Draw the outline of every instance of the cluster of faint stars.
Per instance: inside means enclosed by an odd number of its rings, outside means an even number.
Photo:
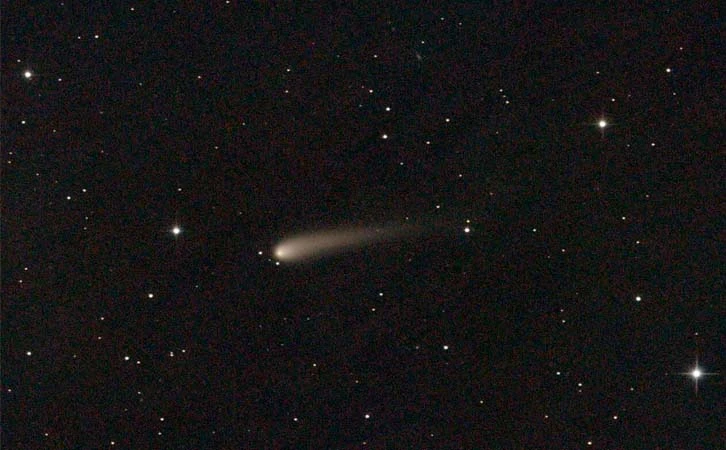
[[[698,359],[693,369],[687,372],[679,373],[679,375],[683,375],[691,377],[695,384],[696,393],[698,391],[698,383],[706,376],[717,375],[717,373],[705,372],[703,368],[698,365]],[[34,78],[38,77],[42,79],[44,75],[43,75],[42,71],[38,76],[34,71],[29,68],[22,71],[21,76],[26,80],[31,80]],[[611,124],[606,117],[602,117],[597,120],[596,125],[600,129],[603,137],[606,129],[611,126]],[[181,226],[176,224],[168,228],[168,232],[175,238],[181,236],[184,231]],[[463,227],[463,231],[466,235],[472,232],[470,220],[466,220],[466,223]],[[503,89],[498,90],[505,104],[509,105],[510,101],[506,94],[503,94]],[[449,351],[451,347],[447,344],[442,345],[438,343],[435,348],[440,348],[445,351]],[[640,294],[633,297],[631,292],[630,299],[634,298],[635,302],[640,302],[644,299]],[[387,141],[391,136],[387,133],[381,133],[380,138]],[[156,295],[152,292],[147,292],[145,296],[149,299],[154,299]],[[361,416],[366,420],[370,420],[372,416],[371,414],[366,412]],[[582,392],[583,385],[582,381],[577,383],[578,392]],[[366,89],[368,94],[373,94],[374,90],[368,87],[360,86],[364,89]],[[132,357],[127,355],[122,357],[124,361],[132,361]],[[392,106],[385,106],[384,108],[385,112],[392,112]],[[556,371],[556,375],[564,377],[568,375],[566,372],[564,376],[562,371]],[[25,354],[29,357],[33,355],[32,350],[26,350]],[[170,357],[175,357],[174,351],[169,350],[167,355]],[[420,62],[423,58],[417,51],[415,55]],[[619,415],[613,413],[612,420],[619,420]],[[301,418],[295,416],[291,419],[295,422],[299,422]],[[587,446],[593,446],[593,441],[589,440],[586,442]],[[672,69],[669,67],[664,70],[669,74],[672,73]],[[448,118],[443,119],[445,123],[450,123],[452,119]],[[456,354],[458,346],[454,348],[450,354]],[[536,233],[538,232],[538,228],[531,228],[531,232]],[[162,417],[158,417],[160,422],[164,422],[166,418]],[[110,441],[110,445],[114,446],[118,443],[115,441]],[[379,58],[379,54],[374,54],[373,56],[374,60]],[[615,124],[616,130],[621,126],[617,121]],[[383,292],[379,292],[378,294],[379,298],[384,296]],[[73,198],[70,195],[66,196],[66,200],[70,200]],[[98,34],[92,36],[95,39],[100,39]],[[369,309],[373,312],[375,312],[377,308],[373,307]],[[141,360],[136,360],[135,363],[140,366]],[[430,145],[432,141],[425,141],[426,145]],[[291,72],[291,68],[287,68],[285,72]],[[20,124],[26,124],[26,120],[22,120]],[[458,178],[463,178],[463,174],[458,174]],[[257,255],[263,255],[263,251],[259,251]],[[180,353],[186,353],[186,349],[182,349]],[[561,319],[562,324],[566,322],[566,319]],[[317,363],[313,363],[312,366],[317,368]],[[198,75],[197,79],[202,79],[202,75]],[[441,205],[436,205],[436,209],[440,209]],[[627,218],[623,216],[621,218],[624,222]],[[561,248],[561,253],[565,253],[565,249]],[[645,306],[653,300],[648,300],[644,306]],[[544,415],[545,419],[549,419],[549,415]],[[284,92],[289,94],[289,90],[285,89]],[[650,143],[651,147],[655,146],[655,143]],[[560,313],[564,313],[564,309],[560,309]],[[415,348],[420,349],[420,345],[416,345]],[[484,404],[484,400],[480,400],[479,403]],[[106,317],[101,317],[100,320],[103,321]],[[145,291],[141,291],[140,295],[142,296]],[[444,17],[441,17],[440,21],[444,21]],[[81,40],[81,36],[77,36],[77,39]],[[8,392],[12,392],[12,389],[8,388]],[[98,336],[97,339],[100,340],[102,336]],[[640,244],[640,239],[635,243]],[[23,284],[23,279],[18,281]],[[359,380],[355,380],[356,384],[359,383]],[[588,125],[592,128],[592,122]],[[396,140],[396,134],[392,140]],[[159,232],[164,233],[163,228]],[[279,260],[275,263],[279,266]],[[635,389],[631,387],[630,390],[632,391]],[[58,82],[63,79],[58,78]],[[592,116],[588,119],[592,121]],[[400,162],[400,166],[405,163]],[[83,189],[84,194],[87,189]],[[180,239],[180,244],[184,239]],[[137,393],[141,396],[141,391]],[[133,7],[129,10],[134,11]],[[613,97],[612,102],[616,101]],[[193,236],[194,231],[190,232]],[[25,271],[29,270],[26,266]],[[157,434],[161,435],[160,430]],[[48,436],[48,433],[43,433],[47,436]],[[460,22],[458,26],[462,26]],[[425,41],[421,41],[422,45]],[[182,191],[180,187],[178,191]],[[89,220],[87,216],[85,220]],[[490,195],[494,195],[491,192]],[[476,232],[474,236],[476,238]],[[431,436],[434,436],[432,432]]]

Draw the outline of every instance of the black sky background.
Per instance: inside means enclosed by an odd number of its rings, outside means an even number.
[[[260,2],[126,3],[3,2],[2,19],[2,443],[9,448],[715,448],[724,445],[722,250],[723,105],[720,10],[713,3],[667,2],[646,8],[625,5],[441,2],[296,5]],[[424,220],[435,231],[422,238],[376,246],[306,264],[275,263],[270,248],[296,231]],[[708,374],[696,382],[687,374],[697,363]]]

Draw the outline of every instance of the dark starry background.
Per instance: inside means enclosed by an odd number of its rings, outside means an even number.
[[[550,448],[723,448],[725,439],[723,279],[721,273],[723,191],[722,31],[715,2],[660,2],[655,7],[600,9],[585,2],[548,6],[426,2],[330,7],[268,2],[36,2],[5,2],[2,14],[2,443],[4,448],[400,448],[461,449]],[[276,262],[271,247],[292,232],[355,224],[404,223],[421,220],[435,230],[424,237],[370,247],[305,264]],[[696,379],[689,374],[697,364],[710,375]]]

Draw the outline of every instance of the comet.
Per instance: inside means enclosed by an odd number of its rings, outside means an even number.
[[[342,228],[297,234],[282,240],[274,247],[273,253],[276,259],[283,262],[296,262],[309,261],[350,251],[378,243],[387,242],[411,235],[416,233],[416,228],[411,226],[404,226],[376,227],[362,227]]]

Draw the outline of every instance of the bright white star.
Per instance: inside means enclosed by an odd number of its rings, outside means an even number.
[[[178,236],[181,232],[182,231],[180,227],[178,226],[174,226],[171,231],[175,236]]]
[[[698,364],[698,358],[694,367],[691,371],[687,372],[679,373],[681,375],[688,376],[692,378],[694,382],[694,387],[696,394],[698,394],[699,382],[703,377],[717,375],[719,374],[717,373],[704,372],[702,368]]]

